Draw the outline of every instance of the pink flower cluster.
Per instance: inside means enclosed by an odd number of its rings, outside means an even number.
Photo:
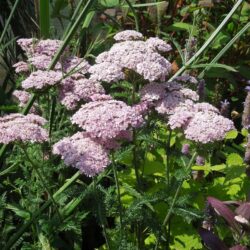
[[[174,109],[174,114],[170,115],[168,125],[173,129],[180,128],[184,130],[184,134],[187,139],[200,143],[204,144],[212,142],[219,141],[224,139],[227,132],[234,129],[234,125],[232,121],[226,118],[219,114],[219,110],[207,103],[198,103],[196,104],[191,101],[187,101]]]
[[[71,137],[67,137],[62,139],[53,146],[53,153],[61,156],[64,161],[66,165],[72,166],[80,170],[85,175],[90,177],[94,176],[104,170],[104,169],[110,162],[108,156],[108,152],[102,145],[90,138],[87,134],[82,132],[78,132]]]
[[[145,102],[151,103],[151,104],[159,114],[166,114],[168,115],[173,113],[175,108],[177,107],[186,100],[189,100],[198,101],[199,98],[198,94],[194,91],[190,89],[182,87],[180,84],[173,82],[168,82],[166,83],[151,83],[146,85],[142,88],[140,92],[141,100]]]
[[[143,121],[143,117],[131,107],[127,105],[123,102],[114,100],[107,100],[105,101],[101,101],[91,102],[84,105],[75,113],[71,119],[72,123],[79,125],[82,128],[93,138],[97,138],[105,141],[110,139],[115,140],[122,133],[127,130],[131,127],[138,127],[142,125]]]
[[[31,94],[30,94],[26,91],[20,90],[16,90],[11,94],[15,97],[19,103],[19,107],[25,107],[29,101],[29,100],[31,96]],[[34,103],[32,107],[31,108],[29,113],[36,113],[37,103]]]
[[[22,88],[25,89],[32,89],[41,90],[45,88],[45,87],[52,86],[58,83],[59,83],[62,78],[62,74],[63,73],[50,70],[52,71],[43,71],[39,70],[30,74],[30,76],[23,81],[22,82]]]
[[[11,114],[0,118],[0,143],[7,144],[13,142],[38,142],[40,143],[48,140],[48,134],[46,130],[40,127],[46,123],[45,119],[41,117],[36,115],[30,114],[26,116],[19,114]]]
[[[137,40],[141,40],[143,39],[143,35],[141,33],[134,30],[127,30],[120,32],[115,35],[114,38],[117,41],[122,41]]]
[[[96,94],[103,94],[105,93],[104,89],[101,84],[97,81],[80,76],[76,78],[75,79],[74,75],[71,77],[69,77],[62,81],[61,85],[59,87],[59,99],[61,103],[62,104],[69,110],[74,110],[77,106],[80,101],[84,101],[87,102],[92,100],[92,96]]]
[[[142,34],[135,31],[126,30],[115,35],[115,40],[120,41],[112,46],[110,50],[102,53],[96,58],[96,64],[90,68],[91,77],[100,80],[104,81],[109,82],[117,81],[124,78],[124,70],[129,69],[134,71],[141,75],[145,80],[154,81],[159,80],[164,81],[166,77],[170,74],[171,70],[171,65],[169,61],[168,61],[157,52],[161,51],[166,52],[171,49],[170,45],[158,38],[151,38],[145,41],[139,40],[143,38]]]

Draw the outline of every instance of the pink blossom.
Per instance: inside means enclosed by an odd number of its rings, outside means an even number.
[[[121,67],[115,64],[113,64],[108,62],[104,62],[102,63],[96,64],[92,66],[89,69],[90,74],[91,72],[91,77],[89,78],[94,79],[100,81],[108,82],[108,83],[112,82],[116,82],[125,78],[125,76],[123,72]]]
[[[28,56],[32,55],[34,52],[34,48],[38,40],[39,39],[33,38],[22,38],[17,40],[17,43]]]
[[[163,40],[158,38],[159,37],[151,37],[145,41],[146,45],[147,46],[151,49],[161,52],[168,52],[172,50],[172,47],[164,41]]]
[[[16,73],[29,72],[29,66],[26,62],[22,61],[18,62],[12,66],[16,69],[15,70]]]
[[[22,81],[22,87],[25,89],[33,89],[40,90],[46,87],[52,86],[58,83],[59,83],[62,78],[62,74],[63,73],[50,70],[52,71],[43,71],[40,70],[33,72],[26,80]]]
[[[87,73],[90,66],[89,64],[85,59],[74,56],[69,56],[71,57],[67,57],[64,61],[63,59],[63,70],[68,73],[72,71],[77,72],[79,71],[81,74],[85,74]]]
[[[198,97],[197,93],[190,89],[184,88],[180,85],[176,83],[172,82],[167,82],[169,83],[154,83],[148,84],[143,87],[140,92],[141,100],[149,102],[153,103],[152,104],[155,108],[158,113],[163,114],[172,114],[175,108],[179,106],[182,103],[189,99],[195,101],[197,101],[199,97]]]
[[[75,113],[71,119],[72,123],[77,124],[82,128],[93,138],[101,138],[105,140],[108,139],[115,138],[123,131],[128,130],[131,126],[134,127],[140,126],[143,122],[143,118],[129,106],[123,102],[114,100],[109,100],[105,101],[90,102],[82,106],[80,110]]]
[[[28,62],[34,66],[39,70],[47,70],[52,61],[52,57],[47,55],[43,55],[44,54],[40,55],[35,55],[29,58],[28,57]],[[62,66],[60,62],[57,62],[54,68],[54,70],[61,70],[62,68]]]
[[[211,142],[223,140],[227,132],[235,128],[232,121],[222,116],[210,111],[207,112],[199,112],[195,113],[195,114],[186,127],[184,131],[185,137],[188,139],[205,144]]]
[[[118,33],[114,36],[114,38],[116,41],[120,41],[137,40],[141,40],[143,39],[143,35],[141,33],[134,30],[124,30],[126,31],[122,31]]]
[[[45,119],[41,117],[36,115],[30,114],[26,116],[19,114],[12,114],[0,118],[0,143],[6,144],[17,141],[20,142],[38,142],[40,143],[48,140],[48,134],[46,130],[41,127],[46,121]]]
[[[232,121],[220,115],[218,109],[207,103],[192,103],[191,101],[187,102],[187,101],[176,108],[175,107],[173,114],[169,118],[168,124],[170,125],[171,129],[180,128],[184,129],[184,134],[187,139],[204,144],[212,142],[217,141],[223,140],[227,132],[235,128]]]
[[[62,82],[59,87],[59,97],[60,101],[67,109],[71,110],[75,109],[80,101],[91,101],[91,97],[95,94],[103,94],[105,93],[104,89],[99,82],[91,79],[87,79],[82,77],[77,79],[74,79],[74,77],[69,77],[62,81]]]
[[[109,51],[103,53],[96,57],[96,61],[97,65],[103,63],[107,63],[115,65],[115,67],[119,67],[122,69],[129,69],[134,71],[140,74],[147,80],[151,81],[158,80],[162,81],[170,74],[171,70],[171,64],[163,57],[153,49],[147,46],[144,41],[125,41],[118,43],[114,44]],[[105,77],[100,73],[100,78]]]
[[[89,137],[86,133],[79,132],[72,136],[73,137],[68,137],[64,138],[58,142],[53,146],[53,153],[61,156],[64,161],[66,165],[74,167],[80,170],[80,172],[87,176],[92,177],[96,175],[101,172],[109,165],[110,161],[108,157],[108,151],[100,144],[95,141]]]

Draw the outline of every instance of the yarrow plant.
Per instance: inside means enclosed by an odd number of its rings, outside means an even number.
[[[33,93],[37,98],[28,115],[16,114],[7,115],[0,118],[0,143],[21,145],[29,163],[37,170],[37,174],[54,206],[57,215],[60,220],[62,215],[70,215],[73,206],[77,206],[86,198],[85,206],[88,202],[86,195],[91,192],[90,204],[98,204],[93,214],[100,223],[108,249],[118,249],[125,241],[129,242],[126,249],[133,249],[132,242],[134,238],[139,249],[144,249],[145,242],[150,241],[156,249],[170,243],[172,214],[184,213],[187,206],[187,197],[182,204],[178,200],[182,186],[190,179],[193,165],[200,171],[207,166],[212,149],[226,138],[228,132],[235,130],[234,123],[228,118],[225,110],[227,102],[224,101],[221,114],[216,107],[204,101],[205,81],[196,79],[193,75],[185,73],[170,80],[173,73],[170,54],[172,50],[171,45],[158,37],[144,37],[139,31],[128,30],[117,33],[114,37],[114,43],[108,50],[97,55],[93,63],[71,54],[71,48],[67,46],[54,68],[49,67],[63,42],[58,40],[19,39],[17,43],[25,53],[26,59],[13,65],[16,73],[22,75],[21,88],[12,92],[21,108],[28,105]],[[62,178],[66,172],[78,170],[78,175],[65,183],[73,183],[80,176],[81,180],[74,186],[82,189],[85,180],[92,183],[81,195],[67,204],[64,209],[60,207],[68,198],[57,203],[57,194],[53,196],[46,182],[47,174],[37,168],[25,147],[35,148],[34,143],[41,143],[43,165],[54,163],[52,173]],[[167,207],[165,215],[158,216],[158,205],[163,203]],[[115,218],[113,229],[107,221],[107,217]],[[130,173],[132,177],[129,183],[122,183]],[[41,113],[45,118],[31,113]],[[162,172],[158,173],[154,168],[160,168]],[[115,188],[110,180],[114,180]],[[108,183],[106,188],[102,182]],[[88,213],[80,216],[88,217]],[[147,225],[148,220],[153,223]],[[57,220],[54,216],[51,221]],[[172,196],[172,202],[168,196]],[[163,223],[159,222],[163,217]]]

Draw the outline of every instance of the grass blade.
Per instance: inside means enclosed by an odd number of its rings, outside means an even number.
[[[186,64],[181,67],[170,79],[170,81],[174,79],[176,77],[181,74],[186,70],[187,66],[191,65],[195,60],[199,58],[199,57],[209,46],[214,40],[219,33],[238,8],[244,1],[245,0],[238,0],[231,10],[224,19],[214,32],[212,34],[209,38],[203,45],[195,54],[191,59],[186,62]]]
[[[40,36],[43,38],[49,38],[50,26],[50,15],[49,0],[41,0],[40,3],[39,13],[40,31]]]
[[[203,71],[199,74],[198,78],[203,78],[205,74],[206,71],[210,69],[211,65],[210,64],[213,64],[217,62],[227,51],[235,42],[236,41],[240,38],[240,36],[250,28],[250,22],[248,22],[232,39],[228,42],[226,46],[222,48],[222,49],[211,62]]]
[[[1,35],[0,40],[0,44],[1,46],[4,37],[6,33],[11,20],[17,8],[18,4],[20,1],[21,0],[16,0],[14,5],[8,18],[4,27],[4,29]]]
[[[11,237],[4,248],[3,249],[3,250],[7,250],[11,248],[15,243],[23,234],[26,230],[45,209],[51,205],[52,201],[50,198],[37,212],[34,213],[29,221],[21,226],[17,233],[12,236]],[[71,184],[77,180],[80,175],[80,172],[75,173],[70,179],[68,179],[65,183],[53,196],[54,199],[56,200],[61,193],[68,188]]]
[[[136,29],[139,33],[139,26],[138,17],[135,10],[134,6],[131,4],[129,0],[125,0],[132,12],[133,13],[135,22]]]

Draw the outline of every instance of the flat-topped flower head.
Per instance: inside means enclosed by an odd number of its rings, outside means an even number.
[[[157,37],[151,37],[145,41],[146,45],[147,46],[151,49],[152,49],[159,52],[168,52],[172,50],[172,47],[164,41],[161,39]]]
[[[28,62],[32,65],[38,70],[47,70],[52,61],[52,57],[47,55],[35,55],[29,58],[28,57]],[[54,70],[61,70],[62,68],[62,66],[60,62],[57,62],[54,68]]]
[[[143,122],[142,116],[135,112],[132,108],[121,101],[112,100],[103,101],[91,102],[84,105],[75,113],[71,119],[72,123],[77,124],[87,132],[91,137],[96,138],[108,139],[115,138],[123,131],[127,130],[131,127],[136,127],[140,126]]]
[[[15,68],[15,72],[18,73],[29,72],[30,68],[29,70],[29,65],[25,62],[23,61],[21,61],[16,63],[12,66]]]
[[[36,115],[30,114],[26,116],[19,114],[12,114],[0,118],[0,143],[7,144],[11,143],[12,142],[38,142],[40,143],[48,140],[48,134],[46,130],[41,127],[41,126],[45,124],[46,120],[45,119],[41,117]]]
[[[90,68],[90,65],[85,59],[74,56],[69,56],[71,57],[67,57],[64,61],[63,59],[63,71],[68,73],[71,72],[78,72],[84,75],[85,74],[87,73],[89,68]]]
[[[138,40],[142,40],[143,39],[143,35],[141,33],[134,30],[124,30],[126,31],[122,31],[118,33],[114,36],[114,39],[119,42],[120,41]]]
[[[109,165],[110,161],[108,157],[108,151],[100,144],[89,137],[86,133],[79,132],[72,136],[73,137],[68,137],[64,138],[58,142],[53,146],[53,153],[61,156],[64,161],[66,165],[79,169],[81,173],[85,174],[86,176],[93,177],[101,172]]]
[[[26,91],[20,90],[15,90],[12,94],[17,100],[19,104],[17,105],[20,107],[25,107],[29,101],[30,97],[31,99],[31,94]],[[29,112],[30,113],[36,113],[37,111],[37,103],[34,103],[31,108]]]
[[[18,99],[19,103],[19,104],[21,107],[25,106],[28,102],[31,96],[27,91],[19,90],[15,90],[12,94],[14,97]]]
[[[184,130],[184,134],[187,139],[200,143],[205,144],[212,142],[219,141],[224,139],[227,132],[234,129],[234,125],[232,121],[220,115],[218,109],[207,103],[192,103],[191,101],[187,102],[181,104],[179,107],[175,108],[173,114],[169,118],[168,125],[173,129],[180,128]]]
[[[224,139],[227,132],[234,129],[234,125],[232,121],[222,116],[210,111],[206,112],[197,112],[190,121],[184,131],[185,137],[188,139],[204,144],[212,142],[219,141]]]
[[[28,56],[32,55],[34,52],[35,45],[37,44],[38,40],[39,39],[33,38],[22,38],[17,40],[17,43],[21,48]]]
[[[152,104],[155,108],[156,111],[160,114],[168,114],[166,115],[172,114],[174,109],[182,103],[186,101],[186,100],[190,100],[197,101],[199,97],[196,92],[190,89],[186,88],[184,88],[179,84],[172,82],[168,82],[170,83],[151,83],[146,85],[142,88],[140,92],[141,100],[143,101],[152,102]]]
[[[105,94],[105,90],[99,82],[92,79],[87,79],[82,77],[77,79],[72,78],[74,77],[69,77],[62,81],[62,82],[59,87],[59,99],[62,104],[69,110],[73,110],[77,107],[79,102],[82,101],[87,102],[92,100],[92,96],[96,94],[100,94],[101,95]]]
[[[127,69],[134,71],[142,76],[146,80],[150,81],[154,81],[158,80],[163,81],[170,73],[172,68],[170,62],[163,57],[156,51],[155,47],[151,47],[145,43],[147,42],[136,40],[138,41],[125,41],[114,44],[109,51],[104,52],[97,56],[96,61],[97,65],[102,64],[105,71],[105,67],[110,68],[114,65],[117,69],[115,72],[122,72]],[[106,75],[101,74],[103,71],[99,71],[100,76],[99,80]],[[98,72],[94,72],[95,75],[98,75]]]
[[[111,63],[107,62],[103,62],[103,63],[96,64],[92,66],[89,69],[90,74],[91,72],[91,77],[89,78],[110,83],[112,82],[116,82],[125,78],[125,74],[123,72],[122,67],[121,67],[118,65]]]
[[[28,78],[23,81],[22,82],[22,86],[24,89],[28,89],[41,90],[47,87],[52,86],[58,83],[59,83],[62,78],[62,74],[63,73],[50,70],[52,71],[43,71],[39,70],[32,73],[31,74]]]
[[[64,42],[59,40],[45,39],[47,40],[41,40],[35,45],[34,52],[35,54],[51,56],[54,56],[56,52],[62,44]]]

